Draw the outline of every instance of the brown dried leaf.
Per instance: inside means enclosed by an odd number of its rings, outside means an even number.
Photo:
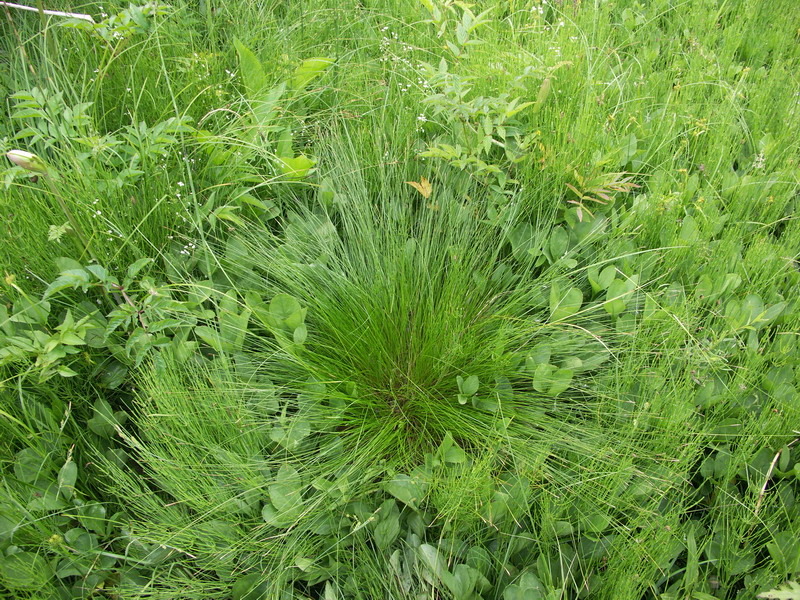
[[[422,176],[420,182],[410,181],[405,182],[413,187],[426,199],[430,198],[432,191],[432,186],[426,177]]]

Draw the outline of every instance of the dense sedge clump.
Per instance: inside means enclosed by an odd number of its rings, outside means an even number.
[[[242,568],[261,568],[272,590],[284,585],[286,553],[313,560],[314,569],[339,570],[342,555],[355,555],[388,510],[425,540],[457,527],[470,533],[476,548],[510,545],[513,536],[548,523],[556,536],[569,520],[594,533],[608,552],[631,543],[630,523],[644,528],[665,494],[685,485],[679,470],[666,471],[652,427],[683,436],[670,420],[660,424],[661,416],[629,416],[612,390],[614,376],[600,375],[601,364],[615,372],[615,354],[635,351],[615,330],[604,299],[575,303],[574,292],[552,297],[552,289],[579,290],[587,285],[583,271],[536,267],[532,257],[514,256],[496,230],[475,216],[476,208],[440,180],[439,209],[431,211],[400,182],[373,197],[367,179],[341,185],[335,209],[299,212],[288,219],[280,236],[256,234],[240,239],[237,266],[227,273],[252,315],[243,354],[217,357],[200,365],[162,362],[141,379],[139,436],[132,442],[154,488],[172,502],[136,492],[132,506],[152,520],[149,533],[192,555],[207,554],[197,528],[217,528],[235,518],[239,527],[225,526],[226,562],[212,567],[229,577]],[[378,547],[392,547],[398,533],[374,531]],[[118,472],[115,479],[136,490],[143,484]],[[618,427],[640,417],[640,425]]]

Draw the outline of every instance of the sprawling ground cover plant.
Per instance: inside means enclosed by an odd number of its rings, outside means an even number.
[[[791,2],[515,2],[241,3],[47,5],[93,15],[95,23],[3,10],[0,147],[12,160],[3,174],[0,315],[0,465],[0,587],[16,598],[430,598],[477,599],[795,597],[800,569],[798,343],[798,149],[797,16]]]

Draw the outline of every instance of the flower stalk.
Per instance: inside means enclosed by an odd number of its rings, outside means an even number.
[[[13,163],[22,168],[42,176],[67,219],[72,229],[78,237],[86,253],[97,262],[98,262],[92,251],[87,237],[64,200],[51,175],[50,170],[41,158],[34,154],[23,150],[12,150],[6,153],[6,157]]]

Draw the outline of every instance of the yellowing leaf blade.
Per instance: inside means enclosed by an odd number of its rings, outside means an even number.
[[[432,191],[432,185],[426,177],[421,177],[420,182],[412,181],[405,182],[413,187],[426,199],[430,198]]]

